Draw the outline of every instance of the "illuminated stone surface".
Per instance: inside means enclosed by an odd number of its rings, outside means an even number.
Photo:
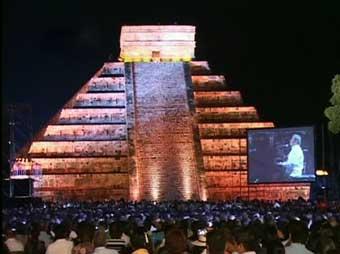
[[[188,61],[194,58],[195,38],[195,26],[123,26],[121,31],[120,44],[121,49],[120,56],[125,62],[134,61],[158,61],[163,60],[167,61],[172,60],[178,61],[183,59]]]
[[[229,91],[227,81],[222,75],[212,75],[207,61],[187,61],[194,56],[195,40],[195,28],[191,26],[123,26],[121,37],[121,56],[125,62],[106,63],[48,123],[36,136],[29,148],[30,157],[42,167],[43,176],[41,182],[34,184],[35,195],[48,199],[62,199],[75,198],[85,200],[115,199],[122,198],[134,200],[147,199],[233,199],[237,197],[253,199],[290,199],[300,197],[309,198],[310,187],[309,183],[248,185],[247,148],[246,136],[248,128],[270,128],[275,126],[272,122],[262,122],[254,106],[244,106],[240,91]],[[152,63],[141,63],[150,60],[156,61]]]
[[[140,198],[151,199],[182,199],[199,198],[198,193],[198,183],[194,150],[192,127],[192,118],[190,114],[186,91],[187,85],[184,78],[184,63],[136,63],[134,67],[135,83],[135,101],[136,111],[135,118],[137,162],[137,171],[140,181]]]

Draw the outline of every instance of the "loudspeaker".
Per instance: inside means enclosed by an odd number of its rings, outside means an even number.
[[[2,188],[3,194],[5,197],[10,197],[10,181],[8,179],[4,179],[6,180],[3,180],[2,184]]]
[[[12,179],[11,181],[12,187],[12,191],[13,197],[31,197],[33,192],[33,179],[27,178],[29,179]]]

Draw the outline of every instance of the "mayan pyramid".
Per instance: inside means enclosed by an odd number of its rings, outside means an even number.
[[[225,76],[212,74],[207,61],[193,61],[195,45],[195,26],[175,26],[122,26],[120,44],[121,50],[118,62],[106,62],[80,89],[45,126],[36,136],[30,145],[28,153],[30,158],[42,166],[42,180],[35,183],[35,196],[53,200],[64,199],[99,200],[124,198],[132,200],[217,199],[221,200],[239,197],[253,199],[287,199],[301,197],[309,198],[310,184],[273,184],[247,185],[247,128],[263,128],[274,127],[274,123],[261,121],[255,107],[244,105],[240,92],[230,90]]]

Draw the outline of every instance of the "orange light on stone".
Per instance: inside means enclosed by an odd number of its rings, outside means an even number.
[[[190,174],[190,168],[189,170],[190,165],[184,160],[181,160],[180,163],[180,169],[182,176],[182,187],[184,191],[183,193],[185,201],[191,199],[193,194],[192,191],[192,177]],[[185,153],[184,150],[183,153]],[[184,156],[185,158],[185,155]]]
[[[192,76],[192,83],[202,83],[213,82],[217,82],[224,83],[225,81],[225,80],[224,76],[220,75],[201,75],[199,76]]]
[[[221,113],[238,112],[244,112],[251,113],[256,112],[256,111],[255,107],[202,107],[204,108],[197,107],[196,110],[197,113]]]
[[[138,175],[133,175],[135,176],[130,176],[130,182],[129,187],[130,185],[130,199],[134,201],[139,201],[140,199],[140,189],[139,191],[140,186],[139,179]]]
[[[151,169],[150,167],[150,172],[152,172],[153,173],[149,175],[149,182],[151,186],[150,185],[152,200],[157,201],[159,200],[160,188],[160,180],[159,175],[157,172],[160,170],[156,167],[152,167]]]
[[[194,58],[195,40],[195,26],[123,26],[121,30],[120,43],[121,50],[120,57],[124,62],[140,62],[151,59],[154,61],[166,60],[179,61],[189,61]]]
[[[247,144],[247,128],[270,128],[275,126],[270,122],[261,122],[255,107],[244,106],[240,91],[230,91],[223,75],[211,75],[208,61],[190,61],[194,58],[195,40],[195,26],[124,26],[121,33],[120,44],[121,50],[119,59],[124,62],[107,62],[64,106],[39,133],[30,146],[29,157],[39,164],[43,172],[42,181],[34,185],[36,195],[45,199],[55,200],[75,198],[83,200],[124,199],[139,200],[143,199],[156,201],[180,199],[223,200],[237,197],[253,199],[282,200],[300,197],[308,198],[310,191],[310,184],[306,183],[268,184],[248,185]],[[27,171],[20,161],[15,165],[22,175]]]
[[[206,188],[202,188],[202,187],[201,185],[202,190],[201,188],[201,198],[203,201],[207,201],[207,192]]]

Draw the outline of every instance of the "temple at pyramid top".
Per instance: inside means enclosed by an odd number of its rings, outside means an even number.
[[[195,26],[177,25],[155,26],[149,26],[123,26],[121,30],[120,45],[121,50],[120,53],[120,60],[127,62],[136,62],[143,61],[147,62],[152,61],[189,61],[194,58],[195,40]]]

